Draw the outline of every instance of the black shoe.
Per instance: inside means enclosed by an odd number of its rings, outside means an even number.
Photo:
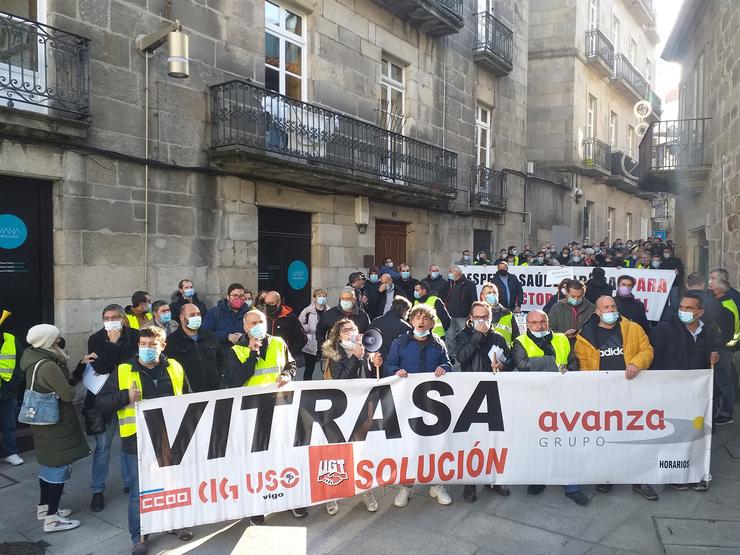
[[[265,519],[264,515],[256,515],[251,517],[250,518],[250,522],[253,526],[257,526],[264,525],[265,521]]]
[[[97,492],[93,494],[90,506],[92,512],[100,512],[104,510],[104,497],[102,492]]]
[[[511,493],[508,487],[504,485],[494,485],[491,489],[496,493],[503,496],[508,497]]]
[[[294,509],[291,510],[294,517],[297,518],[303,518],[307,516],[308,512],[307,508],[303,507],[302,508],[298,508]]]
[[[672,488],[677,490],[680,491],[685,491],[689,489],[689,484],[670,484]]]
[[[718,426],[722,426],[726,425],[731,424],[735,421],[732,417],[719,417],[713,422]]]
[[[708,490],[708,483],[705,479],[701,481],[692,485],[692,487],[694,491],[700,492],[704,492]]]
[[[130,488],[127,486],[126,485],[123,489],[123,491],[125,494],[129,494],[130,492]]]
[[[585,506],[589,504],[589,500],[585,494],[581,491],[573,491],[565,493],[565,496],[572,500],[580,506]]]
[[[463,497],[466,501],[470,502],[474,502],[477,500],[476,485],[465,485],[463,492]]]
[[[600,484],[595,487],[596,491],[602,493],[606,493],[610,492],[614,485],[610,484]]]
[[[545,485],[529,485],[527,488],[527,494],[530,495],[538,495],[544,491],[546,487]]]
[[[658,495],[650,485],[644,484],[636,484],[631,487],[633,492],[641,495],[645,499],[650,501],[654,501],[658,500]]]

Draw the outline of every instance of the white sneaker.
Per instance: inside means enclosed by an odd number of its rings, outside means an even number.
[[[378,505],[377,501],[374,496],[372,489],[363,493],[363,501],[366,507],[369,512],[378,512]]]
[[[17,454],[13,454],[8,456],[3,460],[8,463],[14,466],[16,466],[20,465],[24,463],[24,460]]]
[[[44,520],[48,515],[48,505],[37,505],[37,520]],[[71,515],[72,513],[71,509],[58,509],[57,515],[65,518]]]
[[[437,502],[442,505],[448,505],[452,503],[452,500],[450,496],[443,485],[437,485],[435,486],[431,486],[429,490],[429,496],[433,498],[437,498]]]
[[[48,533],[68,530],[76,528],[80,525],[80,521],[69,519],[56,515],[47,516],[44,520],[43,530]]]
[[[326,505],[326,510],[328,514],[334,516],[332,515],[338,514],[337,513],[339,509],[338,504],[336,500],[331,500],[333,501],[329,501]]]
[[[401,487],[394,500],[394,505],[397,507],[405,507],[408,503],[409,499],[413,497],[414,491],[412,487],[401,486]]]

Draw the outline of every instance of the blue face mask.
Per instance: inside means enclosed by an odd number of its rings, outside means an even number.
[[[416,299],[420,299],[422,295],[421,295],[419,291],[414,291],[414,296]]]
[[[371,274],[369,277],[369,281],[372,283],[377,283],[379,280],[379,276],[376,274]]]
[[[346,312],[352,309],[354,302],[346,300],[341,300],[340,303],[341,308]]]
[[[321,305],[325,305],[327,302],[327,297],[323,296],[319,296],[316,298],[317,304]]]
[[[408,271],[402,271],[401,274],[402,279],[407,280],[410,278],[410,272]]]
[[[453,273],[449,272],[451,273],[448,273],[448,280],[452,281],[453,279],[454,281],[454,277]]]
[[[195,292],[194,288],[183,289],[183,296],[187,298],[190,298],[194,296]]]
[[[262,340],[266,335],[266,324],[257,324],[251,328],[250,327],[249,333],[251,337]]]
[[[422,338],[426,337],[430,334],[430,330],[427,330],[423,332],[417,331],[419,330],[414,329],[413,334],[414,332],[414,336],[418,338]]]
[[[159,318],[160,320],[163,324],[166,324],[170,322],[172,318],[172,316],[171,312],[170,312],[162,314]]]
[[[498,296],[495,294],[490,293],[485,296],[486,302],[490,305],[496,305],[498,302]]]
[[[463,260],[467,262],[470,261],[471,257],[470,255],[463,255]]]
[[[689,324],[694,321],[695,317],[694,313],[679,310],[678,312],[678,316],[681,322],[685,324]]]
[[[251,308],[253,304],[253,300],[251,299],[246,299],[245,301],[245,305],[247,308]]]
[[[147,312],[151,312],[152,310],[152,303],[149,303],[145,306],[147,306]]]
[[[430,277],[433,279],[437,279],[439,277],[440,273],[438,271],[434,271],[430,273]]]
[[[582,298],[575,299],[575,298],[568,297],[567,303],[572,306],[577,306],[581,304],[582,304],[583,300]]]
[[[615,311],[616,312],[608,312],[601,314],[601,320],[605,323],[609,325],[616,323],[619,317],[619,313]]]
[[[547,330],[543,331],[530,331],[530,332],[534,337],[539,338],[543,338],[550,334],[550,330]]]
[[[158,350],[155,348],[143,347],[139,346],[139,358],[142,362],[146,364],[150,364],[156,361],[159,355]]]
[[[201,327],[202,320],[201,316],[194,316],[187,319],[187,327],[193,330],[197,330]]]

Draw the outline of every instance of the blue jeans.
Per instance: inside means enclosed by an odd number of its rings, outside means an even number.
[[[11,395],[8,399],[0,399],[0,423],[2,434],[2,450],[5,457],[18,453],[16,442],[16,431],[17,401],[15,395]]]
[[[732,351],[721,349],[719,353],[720,359],[714,370],[714,387],[718,394],[715,398],[715,416],[727,417],[732,418],[734,413],[735,391],[735,371]]]
[[[140,534],[141,528],[140,524],[139,501],[139,489],[138,460],[136,454],[123,453],[130,472],[129,476],[130,480],[129,484],[130,490],[129,494],[128,521],[129,532],[133,543],[135,544],[141,541]]]
[[[101,493],[105,491],[106,485],[105,481],[108,475],[109,469],[111,447],[113,438],[114,426],[118,425],[116,422],[109,424],[105,432],[95,435],[96,446],[93,453],[92,468],[92,477],[91,488],[93,493]]]
[[[579,492],[581,489],[580,485],[563,485],[565,494]]]

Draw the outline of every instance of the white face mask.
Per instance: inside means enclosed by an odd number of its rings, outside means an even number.
[[[355,342],[351,341],[341,341],[340,343],[343,348],[348,351],[353,351],[355,348],[357,344]]]
[[[116,330],[120,330],[122,327],[122,323],[119,319],[115,321],[105,321],[103,322],[105,330],[107,331]]]

